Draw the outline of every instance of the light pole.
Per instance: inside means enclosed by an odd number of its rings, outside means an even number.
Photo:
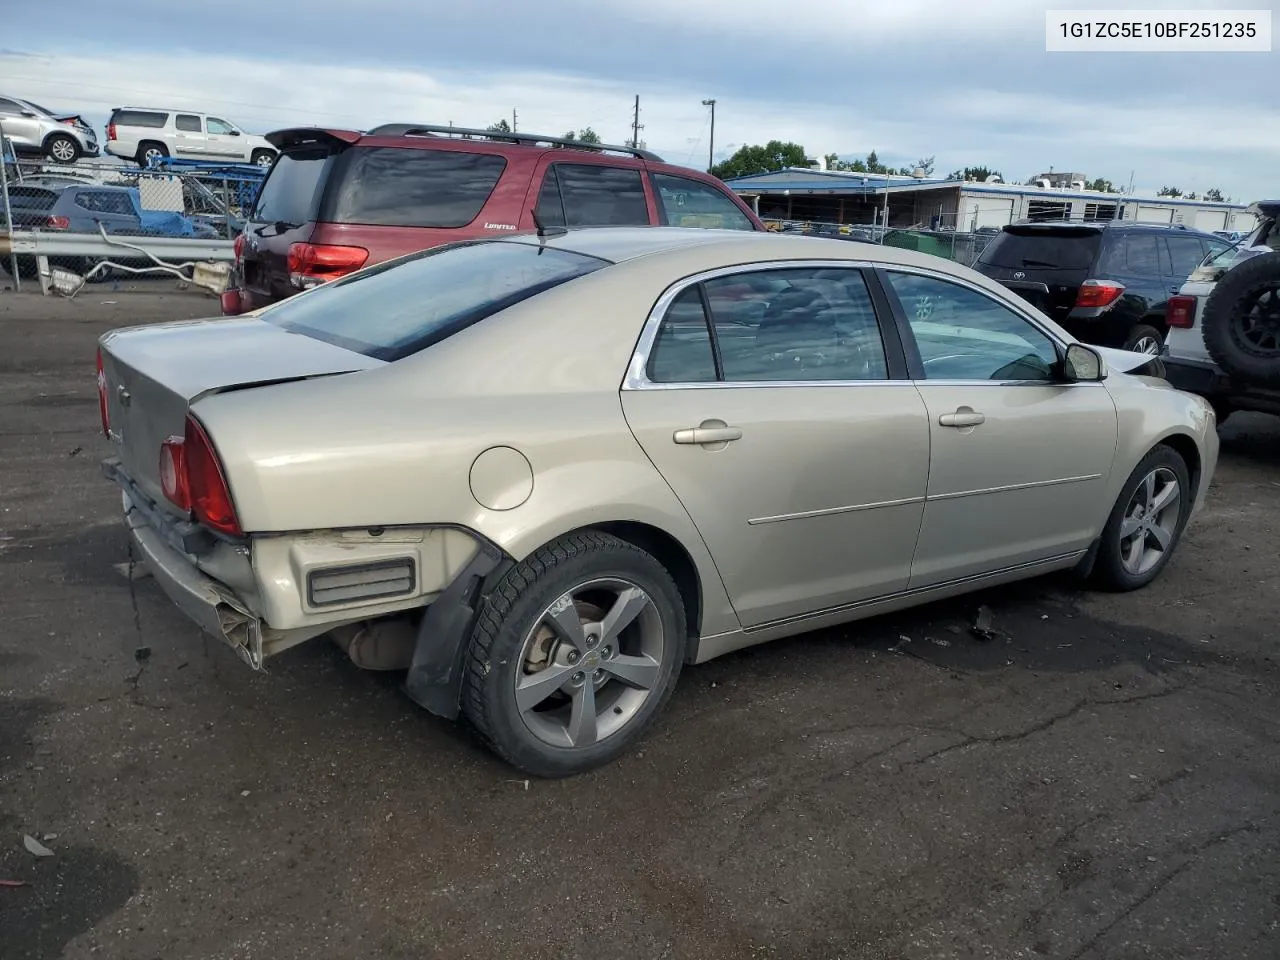
[[[710,173],[714,165],[714,140],[715,118],[715,111],[716,99],[703,99],[702,105],[710,107],[710,132],[708,162],[708,172]]]

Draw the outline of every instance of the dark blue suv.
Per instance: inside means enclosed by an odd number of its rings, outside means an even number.
[[[1205,256],[1230,247],[1221,237],[1181,226],[1115,221],[1046,221],[1009,224],[986,246],[974,268],[1022,296],[1082,342],[1159,355],[1168,330],[1165,314],[1168,301]]]

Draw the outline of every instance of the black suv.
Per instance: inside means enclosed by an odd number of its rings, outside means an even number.
[[[1009,224],[985,247],[974,268],[1016,292],[1081,341],[1155,355],[1160,354],[1168,328],[1165,317],[1167,302],[1206,256],[1230,247],[1222,238],[1178,225],[1159,225],[1119,221],[1084,222],[1046,221]]]

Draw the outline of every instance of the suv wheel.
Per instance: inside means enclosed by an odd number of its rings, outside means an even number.
[[[54,162],[66,164],[73,164],[78,160],[81,154],[80,144],[70,135],[59,133],[51,136],[45,141],[44,148],[45,154]]]
[[[274,161],[275,153],[269,150],[255,150],[251,157],[251,162],[256,165],[263,168],[270,167]]]
[[[1155,356],[1159,356],[1164,345],[1164,335],[1155,327],[1145,324],[1137,324],[1130,331],[1123,346],[1124,350]]]
[[[1205,347],[1216,363],[1229,374],[1248,384],[1269,387],[1280,387],[1280,252],[1252,257],[1230,269],[1218,280],[1205,305],[1202,324]]]
[[[149,166],[152,160],[168,157],[169,153],[166,147],[162,144],[154,142],[145,142],[140,145],[135,159],[139,166],[145,169]]]
[[[493,750],[516,767],[535,776],[560,777],[583,772],[607,762],[624,752],[641,736],[674,689],[685,654],[686,628],[683,603],[671,576],[655,558],[631,544],[600,532],[589,531],[566,536],[544,547],[508,572],[484,603],[471,640],[463,692],[463,710],[470,723]]]

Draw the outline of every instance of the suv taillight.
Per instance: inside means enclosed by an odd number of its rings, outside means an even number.
[[[1115,303],[1123,293],[1125,289],[1124,285],[1104,280],[1087,279],[1083,283],[1078,292],[1074,307],[1079,308],[1105,308]]]
[[[97,352],[96,373],[96,380],[99,400],[101,424],[104,436],[110,437],[110,426],[108,400],[108,385],[100,346]]]
[[[50,216],[46,218],[45,225],[47,229],[63,230],[68,229],[70,224],[69,218],[64,216]]]
[[[243,258],[243,251],[245,243],[245,237],[242,232],[235,237],[233,244],[233,257],[235,261],[240,262]]]
[[[355,271],[364,265],[370,253],[363,247],[303,243],[295,243],[290,245],[288,252],[288,267],[291,283],[296,287],[303,289],[320,284]]]
[[[117,139],[116,132],[116,125],[113,123],[109,123],[106,129],[106,133],[108,141],[113,141]]]
[[[215,530],[232,535],[241,535],[242,532],[221,464],[210,440],[200,424],[189,414],[187,418],[184,437],[169,437],[161,446],[159,469],[162,488],[166,498],[185,511],[191,511],[199,522]]]
[[[1175,295],[1168,300],[1166,310],[1166,322],[1169,327],[1184,328],[1194,328],[1196,313],[1196,298],[1192,296],[1180,295]]]

